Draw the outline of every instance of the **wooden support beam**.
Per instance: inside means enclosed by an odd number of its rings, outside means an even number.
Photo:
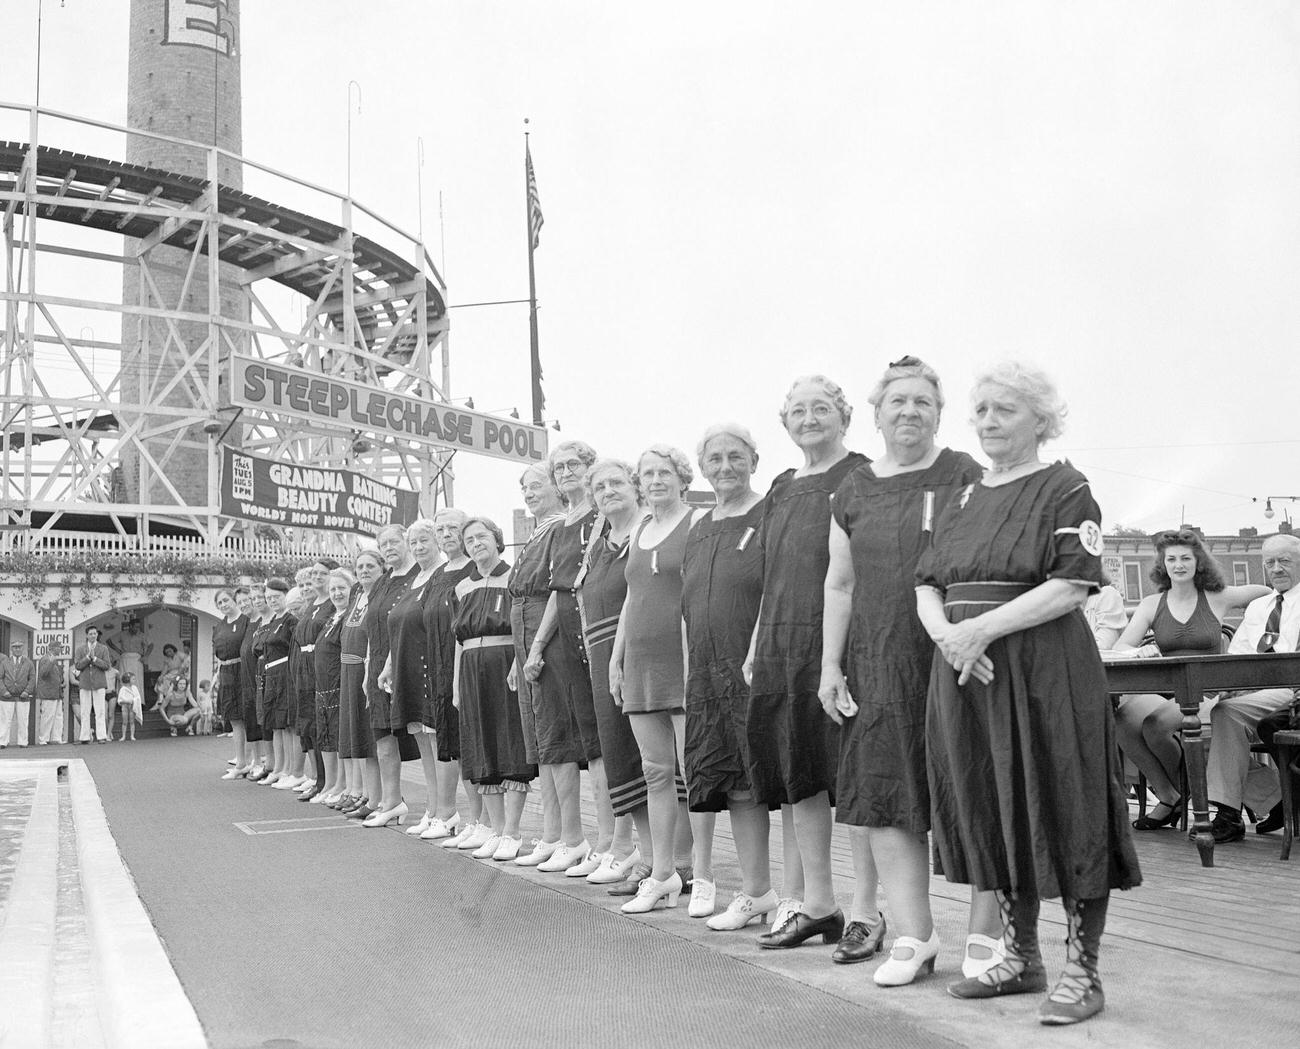
[[[151,205],[163,193],[163,187],[155,186],[138,204],[132,211],[126,212],[116,224],[115,229],[122,230],[134,218]]]
[[[106,200],[110,194],[114,192],[120,184],[120,177],[115,177],[108,182],[96,196],[94,200],[101,201]],[[83,222],[88,220],[100,209],[93,206],[83,212],[82,217]]]
[[[76,178],[77,170],[75,167],[69,169],[55,193],[54,197],[56,201],[63,198],[70,184]],[[46,206],[45,213],[48,216],[54,213],[55,205],[52,203]]]

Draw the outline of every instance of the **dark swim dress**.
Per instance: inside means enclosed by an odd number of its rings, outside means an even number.
[[[241,649],[250,625],[248,617],[241,613],[232,622],[220,621],[213,630],[213,653],[218,663],[217,676],[217,713],[228,722],[244,721],[244,697]]]
[[[819,698],[824,580],[829,563],[829,532],[832,496],[849,473],[870,460],[858,453],[850,453],[824,472],[797,478],[791,469],[776,478],[766,498],[763,528],[764,574],[763,593],[746,726],[750,779],[757,801],[770,805],[796,803],[826,792],[834,805],[838,762],[839,728],[822,710]]]
[[[983,890],[1014,889],[1047,898],[1092,899],[1142,881],[1131,839],[1104,668],[1083,612],[1079,609],[992,643],[986,651],[994,666],[994,680],[987,686],[972,680],[959,688],[956,674],[935,650],[930,681],[927,738],[936,873]],[[1066,579],[1097,588],[1102,583],[1100,513],[1083,475],[1066,463],[1058,463],[999,486],[971,485],[949,504],[917,569],[918,582],[942,591],[948,618],[956,623],[988,611],[1051,579]]]
[[[368,606],[368,596],[363,592],[357,592],[344,618],[340,633],[339,754],[341,758],[375,758],[374,732],[370,724],[369,711],[365,694],[365,666],[368,644],[364,623],[365,612]]]
[[[1203,590],[1198,590],[1196,605],[1190,618],[1184,623],[1176,619],[1168,607],[1168,591],[1161,594],[1151,625],[1155,642],[1162,656],[1174,656],[1220,654],[1223,649],[1223,636],[1221,622],[1214,613]]]
[[[443,762],[459,761],[460,755],[460,718],[453,701],[455,658],[455,636],[452,624],[454,613],[456,587],[463,580],[469,578],[475,570],[474,561],[468,561],[462,566],[452,570],[446,563],[435,570],[431,585],[433,592],[426,606],[425,625],[429,640],[431,657],[436,671],[426,682],[426,708],[432,711],[432,727],[436,734],[436,758]]]
[[[260,708],[262,712],[261,723],[272,731],[292,728],[294,695],[289,669],[289,656],[293,643],[293,635],[297,622],[293,616],[286,612],[275,618],[261,630],[255,643],[262,683]]]
[[[609,666],[621,612],[626,598],[627,586],[624,567],[629,543],[613,544],[608,537],[609,527],[607,522],[599,538],[588,549],[578,581],[578,595],[584,627],[585,644],[588,653],[594,706],[612,809],[616,816],[630,814],[647,803],[647,791],[639,748],[628,719],[613,702],[609,680]]]
[[[250,621],[242,639],[240,649],[241,695],[246,738],[248,742],[261,742],[265,739],[261,719],[261,676],[256,645],[259,633],[264,630],[264,624]]]
[[[695,523],[688,534],[683,565],[682,612],[686,624],[688,663],[686,692],[685,759],[690,808],[695,811],[723,811],[729,793],[750,792],[745,751],[745,722],[749,692],[742,673],[761,599],[763,558],[760,535],[764,509],[762,500],[744,514],[715,520],[711,513]]]
[[[682,566],[693,513],[688,510],[672,531],[651,548],[643,549],[639,540],[650,520],[643,521],[633,534],[625,569],[629,589],[623,614],[625,643],[623,662],[622,710],[625,715],[659,712],[685,713],[685,676],[682,647]]]
[[[554,631],[543,651],[543,668],[539,679],[544,703],[534,707],[540,761],[549,764],[577,763],[584,766],[588,760],[601,757],[601,747],[576,591],[576,582],[597,514],[592,508],[573,523],[560,522],[554,526],[551,540],[549,588],[556,593],[557,618]],[[554,695],[564,698],[563,708],[548,702]]]
[[[527,760],[516,692],[510,689],[506,680],[515,657],[510,626],[510,596],[506,585],[510,566],[502,560],[485,579],[474,565],[472,574],[458,586],[453,621],[454,637],[460,643],[459,706],[462,776],[479,786],[497,786],[508,780],[523,784],[537,777],[537,767]]]
[[[563,520],[563,515],[558,513],[537,523],[526,543],[518,552],[509,580],[509,591],[512,597],[511,618],[516,664],[522,670],[549,600],[550,540],[554,527]],[[526,749],[530,762],[539,763],[535,707],[566,702],[562,696],[549,694],[544,690],[555,682],[554,676],[542,675],[537,682],[529,683],[520,672],[518,694]],[[544,763],[555,763],[548,758]]]
[[[370,644],[366,678],[366,692],[370,707],[371,723],[376,739],[392,734],[390,723],[391,694],[379,687],[378,678],[390,653],[390,637],[388,625],[388,615],[392,607],[406,593],[410,583],[420,569],[413,563],[407,571],[395,576],[389,569],[372,587],[363,624]]]
[[[915,575],[918,560],[928,547],[939,515],[961,490],[981,477],[982,469],[970,456],[944,448],[929,468],[879,478],[871,465],[862,465],[848,475],[835,495],[832,515],[849,538],[855,580],[845,663],[846,684],[859,712],[845,721],[840,736],[836,821],[853,826],[896,827],[921,835],[930,828],[930,807],[925,747],[925,719],[933,646],[916,612]]]
[[[341,630],[343,613],[337,612],[326,622],[316,638],[311,656],[313,660],[313,680],[316,688],[315,699],[315,744],[322,753],[330,753],[339,751],[341,644]]]
[[[313,656],[315,642],[334,613],[334,606],[328,600],[312,606],[297,623],[294,633],[295,649],[291,651],[291,673],[296,707],[293,727],[300,738],[303,750],[315,749],[318,729],[317,718],[316,686]]]

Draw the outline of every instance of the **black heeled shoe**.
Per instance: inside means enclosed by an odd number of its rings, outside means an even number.
[[[376,811],[376,810],[363,800],[363,804],[353,809],[346,813],[346,819],[363,820],[367,818]]]
[[[1153,809],[1151,814],[1140,817],[1132,822],[1133,829],[1143,831],[1156,830],[1176,824],[1182,813],[1186,800],[1181,796],[1171,805],[1160,801],[1159,805],[1168,805],[1170,811],[1162,816],[1156,816]]]
[[[801,912],[796,912],[780,929],[758,936],[759,947],[770,949],[781,949],[795,947],[820,933],[825,944],[837,944],[843,934],[845,923],[843,912],[838,908],[830,914],[820,918],[813,918]]]

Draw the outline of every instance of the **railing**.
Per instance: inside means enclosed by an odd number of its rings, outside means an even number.
[[[347,554],[348,548],[343,540],[331,533],[322,533],[319,538],[289,543],[270,540],[246,540],[237,536],[229,536],[217,547],[210,546],[202,537],[181,536],[127,535],[93,532],[30,532],[0,531],[0,554],[11,555],[20,553],[72,558],[95,554],[131,557],[166,556],[244,560],[269,563],[285,560],[292,561],[327,554],[336,557]]]

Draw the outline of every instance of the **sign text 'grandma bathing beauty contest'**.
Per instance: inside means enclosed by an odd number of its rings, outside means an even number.
[[[546,429],[333,377],[232,354],[231,400],[235,405],[304,419],[331,426],[479,454],[526,464],[544,461],[548,452]]]

